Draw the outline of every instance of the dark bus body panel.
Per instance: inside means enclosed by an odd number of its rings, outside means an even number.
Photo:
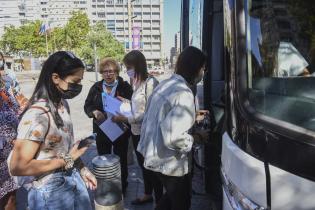
[[[226,132],[237,147],[254,158],[262,162],[264,166],[266,187],[266,207],[272,208],[272,203],[276,196],[273,192],[272,179],[275,175],[270,168],[276,168],[300,178],[310,181],[315,181],[315,117],[315,77],[253,77],[249,88],[248,64],[248,40],[246,30],[247,0],[204,0],[203,8],[202,50],[208,55],[207,72],[204,82],[204,108],[211,111],[214,116],[213,128],[210,143],[205,147],[206,175],[206,190],[219,202],[221,192],[217,184],[221,182],[220,178],[222,133]],[[277,4],[286,4],[286,1],[273,1]],[[184,4],[189,7],[189,0],[183,0]],[[183,49],[187,44],[187,38],[190,34],[186,34],[186,40]],[[189,21],[189,17],[181,20]],[[278,8],[277,13],[282,14]],[[182,24],[189,25],[187,21]]]

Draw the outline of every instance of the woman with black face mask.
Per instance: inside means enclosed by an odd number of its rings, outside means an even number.
[[[78,149],[78,142],[74,143],[73,127],[70,116],[70,112],[68,104],[65,99],[70,99],[80,94],[82,88],[81,81],[83,78],[84,66],[81,60],[69,52],[59,51],[50,56],[44,64],[37,84],[28,106],[22,114],[22,118],[19,125],[17,139],[15,142],[12,155],[9,159],[9,168],[12,175],[17,176],[27,176],[32,179],[31,183],[27,185],[29,190],[28,197],[28,204],[30,209],[35,210],[49,209],[60,210],[76,209],[77,210],[87,210],[92,209],[86,186],[92,189],[96,189],[96,180],[93,174],[84,166],[80,160],[80,156],[87,150],[87,146]]]

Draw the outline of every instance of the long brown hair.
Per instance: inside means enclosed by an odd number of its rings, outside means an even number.
[[[135,74],[136,78],[140,79],[140,81],[145,81],[148,77],[148,73],[146,59],[144,55],[139,51],[138,50],[134,50],[125,55],[123,62],[125,65],[129,65],[134,66]]]

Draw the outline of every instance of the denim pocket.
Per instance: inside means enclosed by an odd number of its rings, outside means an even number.
[[[61,189],[65,186],[66,181],[65,177],[62,176],[58,177],[60,176],[56,177],[53,177],[48,180],[50,181],[46,181],[48,182],[44,184],[43,189],[47,192],[52,192],[57,191]]]

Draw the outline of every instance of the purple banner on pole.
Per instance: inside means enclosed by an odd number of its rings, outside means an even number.
[[[132,49],[136,50],[140,49],[140,38],[141,28],[139,27],[133,27],[132,30],[132,40],[133,38],[132,45]]]

